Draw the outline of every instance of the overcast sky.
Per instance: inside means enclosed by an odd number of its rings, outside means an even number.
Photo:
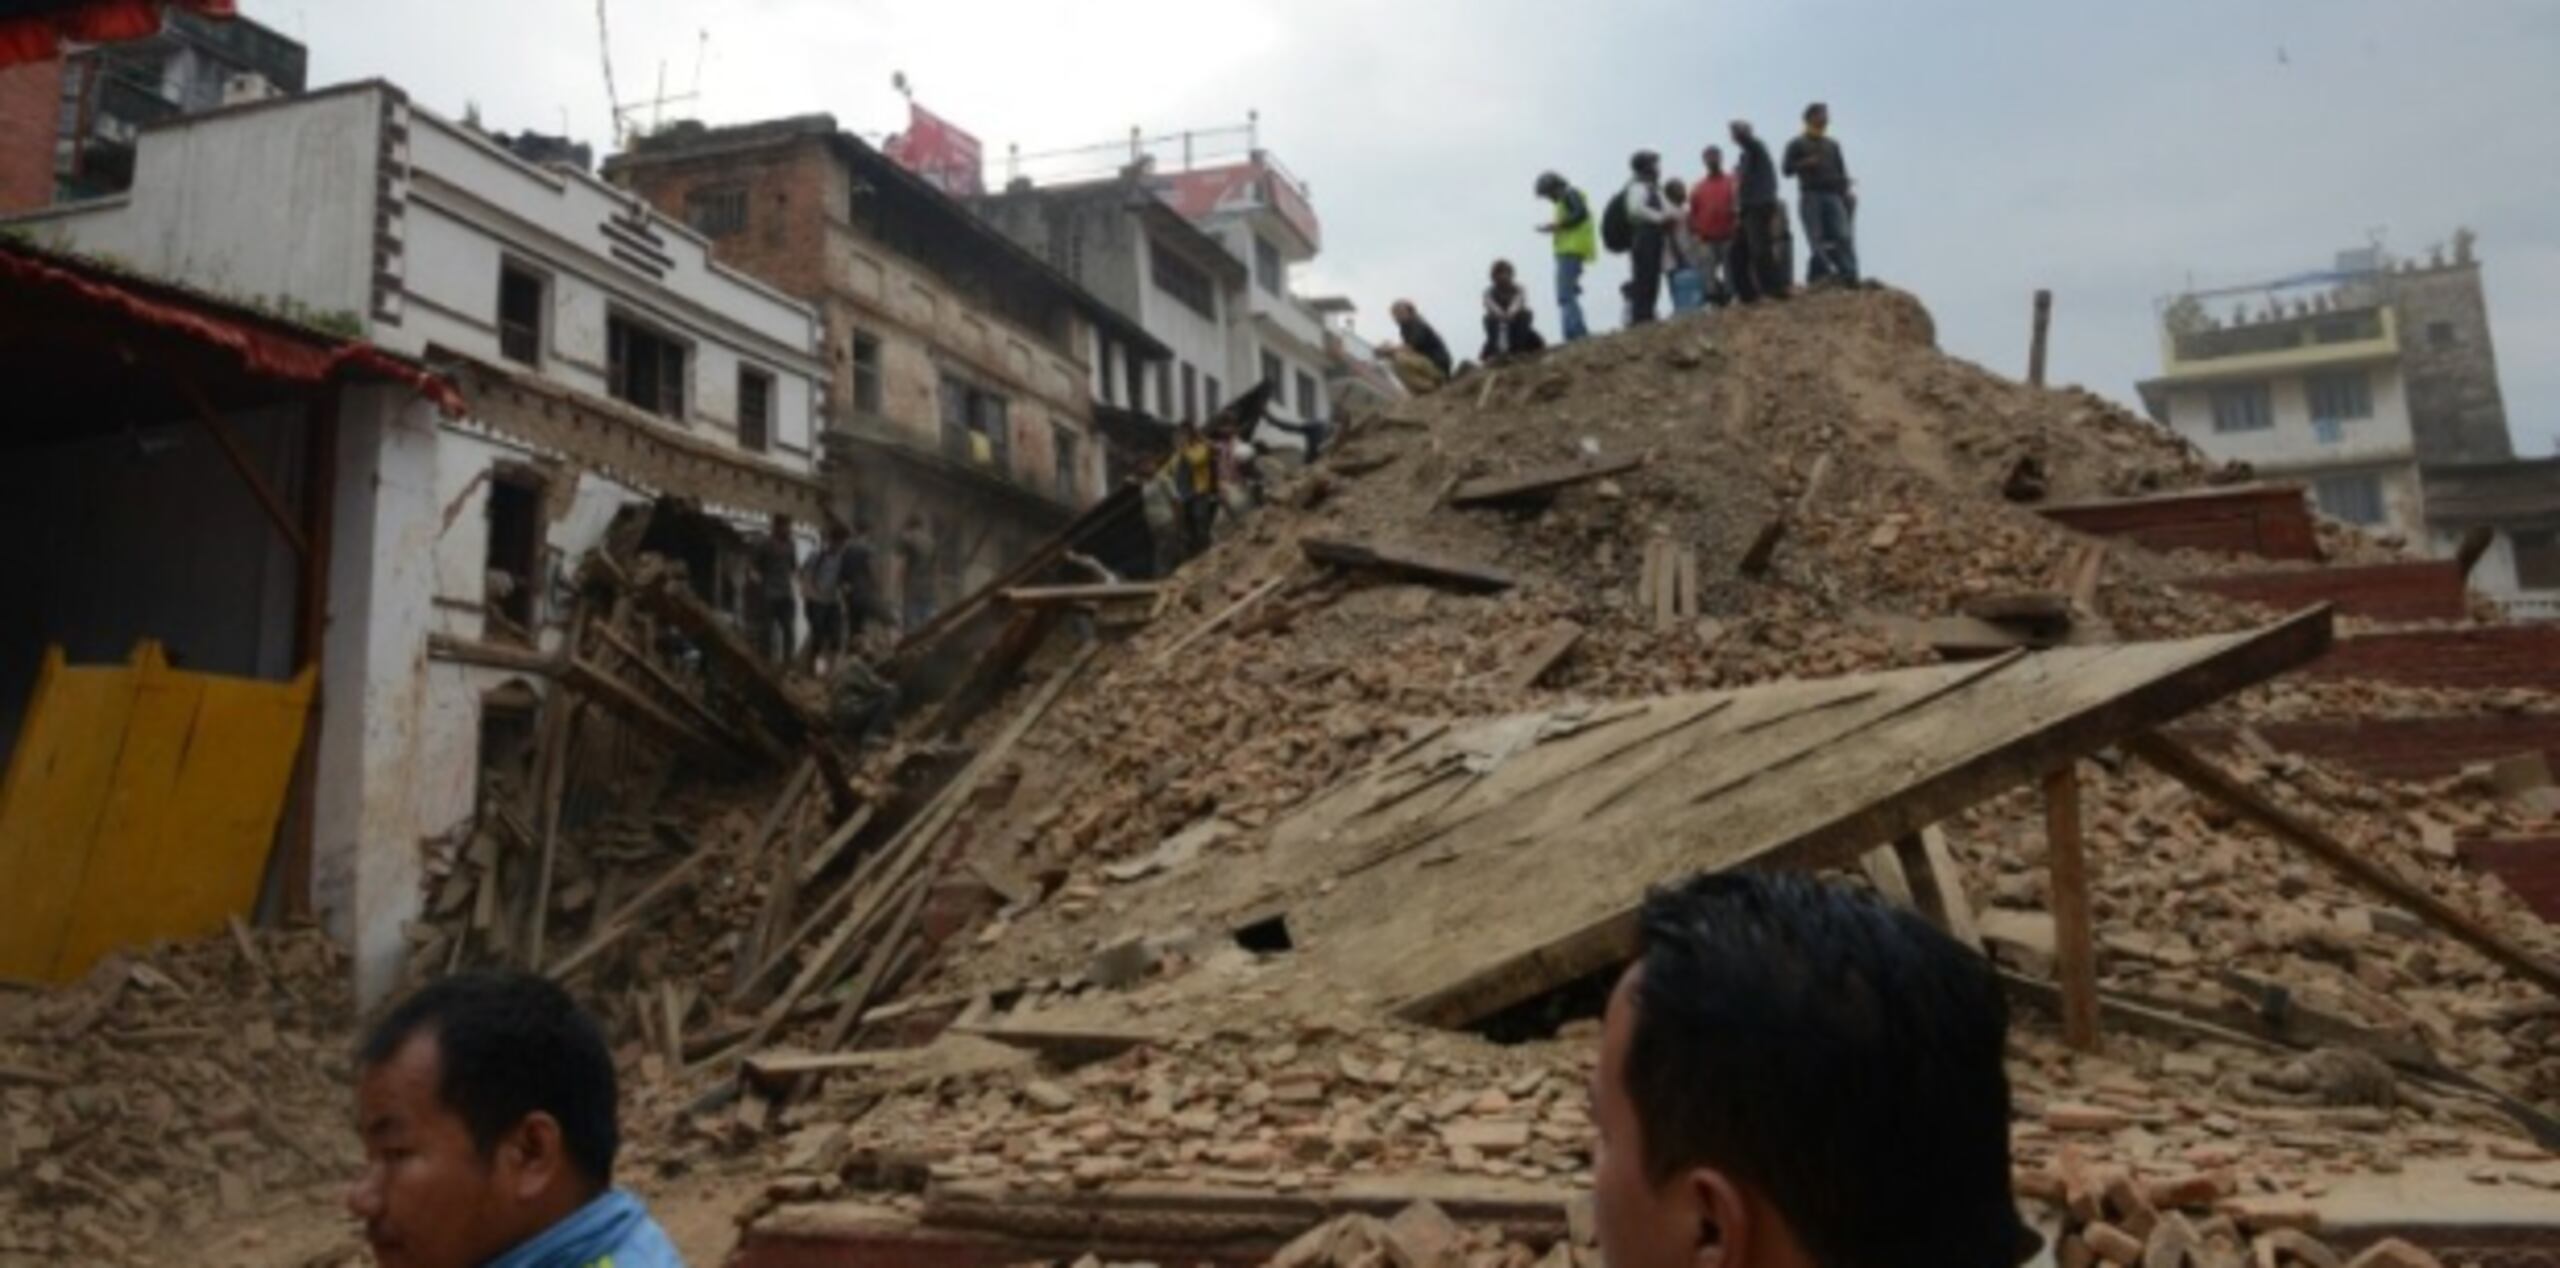
[[[700,53],[699,100],[667,108],[720,123],[823,110],[859,132],[894,131],[905,118],[891,72],[906,72],[921,102],[977,133],[995,158],[1011,143],[1031,152],[1239,122],[1258,108],[1264,144],[1311,184],[1327,243],[1299,289],[1350,294],[1374,337],[1390,298],[1414,297],[1455,342],[1473,347],[1477,291],[1494,256],[1521,261],[1547,331],[1555,329],[1532,177],[1551,165],[1597,193],[1622,179],[1629,150],[1655,147],[1682,173],[1737,115],[1782,138],[1807,99],[1826,98],[1861,193],[1861,255],[1871,275],[1917,292],[1936,314],[1945,347],[2008,374],[2022,374],[2031,290],[2056,291],[2053,375],[2131,403],[2134,381],[2157,370],[2154,300],[2185,286],[2247,282],[2326,265],[2337,250],[2371,242],[2416,257],[2464,224],[2478,232],[2510,421],[2520,453],[2550,454],[2560,428],[2560,4],[2549,0],[2155,0],[2110,4],[1975,0],[1596,0],[609,0],[613,66],[623,102],[692,89]],[[243,10],[308,42],[315,84],[381,75],[449,115],[475,103],[492,128],[561,130],[610,148],[606,91],[591,0],[244,0]],[[1610,260],[1594,297],[1613,297],[1621,261]]]

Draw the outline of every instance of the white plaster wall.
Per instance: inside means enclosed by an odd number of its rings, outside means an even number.
[[[1216,374],[1230,393],[1238,392],[1253,380],[1233,374],[1228,347],[1228,319],[1238,313],[1235,293],[1218,284],[1213,291],[1213,310],[1220,315],[1215,319],[1206,318],[1155,286],[1152,279],[1152,253],[1158,248],[1146,234],[1135,235],[1133,255],[1139,268],[1140,323],[1148,332],[1171,349],[1176,365],[1174,399],[1155,403],[1150,412],[1165,418],[1175,417],[1179,409],[1179,364],[1189,362],[1201,375]]]
[[[134,186],[120,198],[28,217],[22,222],[42,240],[242,302],[367,319],[372,290],[376,190],[384,100],[379,89],[365,89],[305,98],[292,105],[215,114],[145,131],[139,142]]]
[[[2374,408],[2373,417],[2345,422],[2340,441],[2323,445],[2314,430],[2304,376],[2296,374],[2269,380],[2273,427],[2247,432],[2217,432],[2214,427],[2213,388],[2205,385],[2182,385],[2169,390],[2170,424],[2217,461],[2242,461],[2270,470],[2359,463],[2405,458],[2414,454],[2414,434],[2408,409],[2404,374],[2395,364],[2368,366]]]

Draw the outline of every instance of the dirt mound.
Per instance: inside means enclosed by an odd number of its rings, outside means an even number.
[[[2027,389],[1935,351],[1925,310],[1902,293],[1871,290],[1683,319],[1471,375],[1357,429],[1310,473],[1277,483],[1272,503],[1177,577],[1173,605],[1147,632],[1111,654],[1030,738],[1013,837],[1045,864],[1126,853],[1213,812],[1249,826],[1401,739],[1403,718],[1491,713],[1569,696],[1624,697],[1935,662],[1912,618],[1946,615],[1978,595],[2053,589],[2083,540],[2002,495],[2022,461],[2041,470],[2047,499],[2124,495],[2203,482],[2208,465],[2173,435],[2083,392]],[[2126,638],[2192,633],[2251,624],[2245,609],[2170,588],[2171,564],[2123,550],[2107,560],[2103,616]],[[1391,544],[1509,573],[1519,584],[1497,597],[1473,597],[1323,572],[1300,558],[1305,536]],[[1459,510],[1445,504],[1458,483],[1631,454],[1642,465],[1520,509]],[[1696,615],[1665,622],[1644,604],[1641,577],[1650,542],[1672,543],[1696,560]],[[1583,632],[1572,652],[1532,688],[1508,674],[1528,648],[1568,621]],[[1745,577],[1737,565],[1777,515],[1801,498],[1807,514],[1789,525],[1765,576]],[[1229,628],[1184,644],[1185,635],[1231,602],[1277,585]]]

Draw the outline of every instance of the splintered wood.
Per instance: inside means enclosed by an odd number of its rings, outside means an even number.
[[[1638,598],[1639,608],[1652,613],[1656,629],[1668,629],[1683,620],[1693,620],[1702,615],[1698,585],[1698,563],[1695,550],[1658,536],[1645,541]]]

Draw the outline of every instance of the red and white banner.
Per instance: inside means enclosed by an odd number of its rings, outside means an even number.
[[[63,41],[103,43],[137,39],[158,33],[169,0],[31,0],[8,6],[8,16],[0,16],[0,66],[47,60],[58,55]],[[236,16],[235,0],[176,0],[178,6],[210,18],[229,19]]]
[[[883,147],[884,154],[954,198],[984,195],[982,145],[977,138],[910,101],[911,123],[906,131],[890,138]]]

